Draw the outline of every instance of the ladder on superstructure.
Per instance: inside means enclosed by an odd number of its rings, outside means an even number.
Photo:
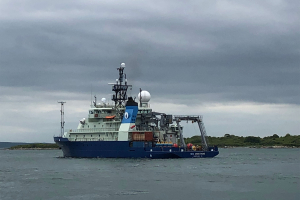
[[[204,150],[208,150],[208,144],[206,130],[203,121],[203,117],[198,115],[175,115],[173,121],[176,121],[178,129],[179,129],[180,133],[181,147],[182,145],[185,149],[186,147],[186,145],[183,136],[182,132],[183,132],[180,126],[180,121],[185,120],[183,121],[188,121],[197,122],[201,135],[202,146]]]

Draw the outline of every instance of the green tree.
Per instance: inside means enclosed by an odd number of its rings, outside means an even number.
[[[259,144],[261,140],[261,138],[259,137],[249,136],[245,138],[244,142],[246,143],[255,144]]]
[[[280,137],[276,134],[272,134],[274,135],[271,137],[275,138],[279,138]]]

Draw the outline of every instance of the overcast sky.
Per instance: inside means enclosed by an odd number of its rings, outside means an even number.
[[[121,62],[125,62],[128,81],[133,87],[132,96],[137,96],[139,88],[149,91],[152,97],[150,103],[153,110],[170,114],[188,114],[203,115],[207,133],[211,136],[222,136],[227,133],[242,136],[258,136],[262,137],[276,134],[283,136],[287,133],[294,135],[300,135],[300,0],[184,0],[159,1],[155,0],[108,0],[104,1],[84,0],[45,1],[31,0],[0,0],[0,141],[37,142],[53,142],[53,136],[60,134],[60,106],[57,101],[66,100],[65,111],[66,129],[75,129],[80,119],[87,116],[90,104],[91,90],[100,100],[103,96],[110,100],[111,87],[106,84],[118,78],[117,68]],[[199,134],[198,128],[184,122],[186,128],[185,137]]]

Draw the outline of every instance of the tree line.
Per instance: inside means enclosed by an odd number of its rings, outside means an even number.
[[[12,150],[15,149],[57,149],[60,147],[57,144],[53,143],[31,143],[33,144],[28,144],[18,145],[8,148]]]
[[[264,138],[253,136],[246,136],[246,137],[227,134],[226,134],[222,137],[213,137],[209,136],[207,137],[209,145],[212,146],[216,145],[217,146],[221,147],[230,146],[242,147],[249,146],[275,146],[300,147],[300,135],[290,135],[289,133],[284,136],[281,137],[276,134],[271,135],[273,136],[262,137]],[[185,138],[185,142],[187,143],[191,143],[195,145],[201,145],[201,136],[194,136],[190,138]]]
[[[207,137],[210,147],[215,145],[219,147],[232,146],[238,147],[253,146],[279,146],[296,147],[300,147],[300,135],[293,135],[287,134],[281,137],[276,134],[262,138],[254,136],[247,136],[245,137],[226,134],[222,137],[213,137],[209,136]],[[58,145],[54,143],[33,143],[31,144],[27,144],[10,147],[10,149],[59,149]],[[186,143],[186,144],[190,143],[201,146],[202,142],[201,141],[201,136],[194,136],[190,138],[184,138]]]

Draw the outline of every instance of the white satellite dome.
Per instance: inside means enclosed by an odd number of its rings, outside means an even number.
[[[138,94],[138,98],[139,100],[141,96],[141,101],[142,103],[146,103],[150,101],[151,97],[150,93],[147,91],[144,90],[142,91]]]
[[[106,101],[106,98],[102,98],[101,100],[103,104],[104,103],[105,105]]]

